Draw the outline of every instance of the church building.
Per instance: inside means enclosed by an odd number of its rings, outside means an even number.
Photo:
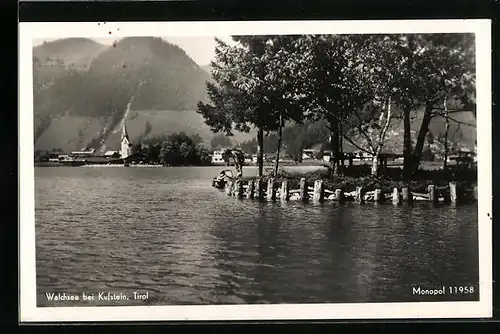
[[[132,145],[130,142],[125,123],[123,123],[122,133],[121,140],[121,144],[120,155],[123,160],[131,155],[131,151]]]

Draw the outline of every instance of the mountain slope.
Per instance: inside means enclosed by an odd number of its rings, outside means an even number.
[[[134,133],[136,126],[142,133],[147,122],[152,125],[151,133],[157,135],[183,131],[189,134],[198,133],[209,141],[213,135],[203,121],[202,117],[194,111],[199,101],[207,101],[205,83],[211,76],[197,65],[182,49],[159,38],[147,37],[130,37],[121,40],[114,45],[99,51],[85,71],[66,66],[65,62],[82,46],[84,53],[92,48],[83,41],[65,41],[58,43],[53,42],[43,48],[43,56],[53,60],[64,55],[65,61],[53,62],[52,72],[57,72],[49,82],[39,86],[34,95],[35,139],[35,149],[63,148],[68,151],[88,146],[103,150],[109,147],[116,149],[119,145],[119,135],[116,135],[125,117],[130,130]],[[75,47],[77,50],[65,51],[64,47]],[[34,63],[35,68],[41,64],[39,60]],[[35,77],[41,72],[34,70]],[[137,113],[137,119],[131,119]],[[143,112],[137,110],[149,110]]]
[[[131,107],[135,110],[194,110],[198,101],[206,99],[205,90],[205,82],[209,79],[209,75],[196,64],[182,49],[159,38],[151,37],[129,37],[121,40],[111,48],[99,55],[92,64],[89,70],[89,74],[109,78],[113,78],[127,90],[136,95]],[[143,84],[137,88],[139,82]]]
[[[96,57],[99,53],[105,50],[109,47],[87,38],[69,38],[48,42],[46,42],[33,48],[33,57],[37,58],[40,62],[45,63],[51,61],[59,60],[67,66],[86,67],[91,63],[92,59]]]
[[[189,134],[198,134],[208,146],[214,135],[209,127],[204,124],[203,117],[194,110],[181,111],[163,110],[149,110],[141,111],[131,110],[126,117],[127,130],[132,143],[138,143],[142,139],[182,132]],[[50,125],[39,138],[36,144],[36,148],[47,150],[54,148],[59,148],[67,152],[78,149],[82,149],[95,139],[97,134],[106,126],[105,120],[96,117],[76,116],[67,115],[53,120]],[[121,123],[116,127],[116,131],[111,131],[100,150],[118,150],[120,147]],[[251,140],[256,134],[255,132],[241,133],[236,132],[232,142]]]
[[[85,38],[68,38],[44,43],[33,48],[33,65],[34,87],[34,95],[42,90],[49,87],[58,79],[67,75],[70,70],[82,71],[86,71],[94,58],[109,47]]]

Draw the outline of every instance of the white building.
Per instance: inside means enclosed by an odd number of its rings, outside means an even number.
[[[315,159],[315,155],[320,151],[316,149],[303,149],[302,154],[302,159],[305,160],[311,159]]]
[[[123,123],[123,126],[121,140],[121,145],[120,154],[122,159],[124,159],[131,155],[131,146],[132,146],[130,142],[129,137],[127,132],[125,123]]]
[[[252,163],[253,163],[257,164],[258,162],[258,156],[257,154],[253,154],[251,157]],[[263,156],[263,161],[266,161],[267,160],[267,156],[265,153]],[[281,162],[281,159],[280,160]]]
[[[224,164],[225,162],[222,155],[224,151],[222,150],[218,151],[214,151],[212,157],[212,163],[217,164]]]
[[[327,150],[328,151],[324,151],[323,157],[323,161],[326,162],[330,162],[331,160],[331,151]]]

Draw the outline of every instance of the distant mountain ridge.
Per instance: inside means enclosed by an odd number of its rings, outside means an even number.
[[[42,62],[58,59],[68,66],[74,65],[81,66],[89,65],[93,58],[110,47],[99,43],[93,40],[86,38],[67,38],[44,43],[34,47],[33,50],[33,57]]]
[[[131,102],[131,110],[142,110],[159,111],[147,115],[155,133],[160,133],[162,129],[155,129],[155,118],[161,116],[161,111],[195,111],[198,101],[207,101],[206,90],[206,81],[210,79],[209,74],[201,68],[179,47],[159,38],[151,37],[127,37],[110,46],[105,46],[89,39],[77,38],[57,40],[33,47],[34,94],[35,148],[40,149],[62,148],[66,149],[79,149],[83,146],[106,147],[117,147],[118,143],[111,132],[124,119],[127,104]],[[186,117],[197,125],[185,125],[193,133],[209,131],[208,127],[197,120],[202,116]],[[74,130],[69,133],[59,127],[63,125]],[[175,129],[168,127],[165,133]],[[63,123],[54,121],[64,119]]]

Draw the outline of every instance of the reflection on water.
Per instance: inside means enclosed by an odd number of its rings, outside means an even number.
[[[455,207],[420,204],[413,207],[348,203],[340,206],[334,203],[310,204],[239,200],[209,187],[211,178],[218,173],[218,168],[36,168],[36,244],[38,303],[45,306],[44,292],[65,292],[110,291],[121,292],[150,291],[149,304],[298,303],[325,302],[383,302],[449,300],[478,300],[478,287],[477,205]],[[412,295],[412,286],[439,287],[445,285],[474,285],[476,294],[438,297]],[[246,169],[246,175],[256,171]]]

